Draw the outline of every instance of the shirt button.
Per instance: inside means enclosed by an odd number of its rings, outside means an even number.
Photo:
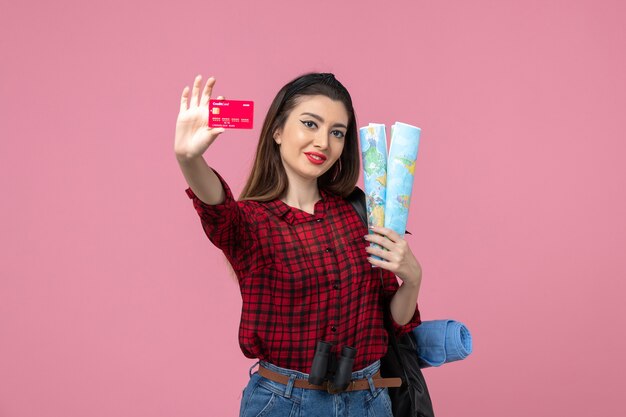
[[[333,285],[333,289],[337,290],[339,289],[339,285],[336,281]]]
[[[331,326],[331,330],[332,332],[336,332],[337,328],[335,326]]]
[[[315,220],[318,222],[321,222],[322,220],[323,219],[319,218]]]
[[[332,248],[328,247],[330,248],[327,248],[326,247],[325,252],[329,253],[333,251]]]

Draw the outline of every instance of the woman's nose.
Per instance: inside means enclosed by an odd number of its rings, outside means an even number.
[[[326,133],[319,131],[321,132],[317,132],[314,141],[314,146],[315,146],[321,149],[326,149],[328,146],[329,141],[328,137]]]

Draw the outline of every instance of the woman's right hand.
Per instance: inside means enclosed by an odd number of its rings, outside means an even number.
[[[226,130],[222,128],[208,128],[208,122],[209,112],[208,105],[212,89],[215,83],[215,78],[210,77],[207,81],[201,95],[199,95],[202,78],[199,74],[195,79],[192,90],[191,99],[189,101],[189,87],[186,85],[182,93],[180,109],[176,124],[175,139],[175,143],[174,148],[176,156],[179,161],[192,159],[202,155],[219,135]],[[224,99],[221,96],[216,99]]]

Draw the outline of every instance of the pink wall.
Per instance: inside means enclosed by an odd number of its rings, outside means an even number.
[[[298,74],[312,70],[333,71],[352,92],[360,123],[405,121],[423,128],[409,229],[415,234],[407,239],[425,271],[420,300],[424,320],[452,318],[465,322],[474,336],[474,352],[468,359],[425,371],[438,416],[621,416],[625,343],[626,183],[624,121],[626,106],[626,5],[621,1],[338,1],[183,1],[174,6],[148,1],[6,2],[0,14],[0,184],[4,195],[0,204],[0,417],[96,417],[235,416],[250,361],[242,357],[237,343],[240,297],[222,256],[204,236],[173,154],[173,136],[181,89],[198,73],[217,76],[216,94],[256,101],[256,129],[224,133],[205,157],[239,193],[246,177],[264,113],[278,88]]]

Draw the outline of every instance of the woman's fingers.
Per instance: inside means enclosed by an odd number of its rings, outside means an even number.
[[[366,250],[370,255],[374,255],[379,257],[388,262],[392,262],[396,260],[396,254],[393,252],[388,250],[384,250],[376,247],[368,246],[367,245]]]
[[[386,260],[382,260],[376,259],[372,257],[368,257],[367,259],[372,265],[394,272],[390,262]]]
[[[189,97],[190,90],[188,86],[184,87],[181,98],[180,112],[184,111],[190,108],[201,106],[208,106],[213,87],[216,81],[214,77],[210,77],[207,81],[201,95],[200,93],[200,89],[202,78],[201,74],[195,77],[191,92],[191,100]],[[217,99],[224,99],[221,96]]]
[[[403,239],[400,235],[393,230],[388,228],[374,226],[370,228],[374,231],[374,232],[387,237],[389,239],[394,242],[398,242],[399,240]]]
[[[198,107],[198,99],[199,95],[200,85],[202,79],[202,75],[197,75],[195,79],[194,80],[191,99],[189,107],[190,108]]]
[[[365,236],[365,240],[379,245],[388,250],[393,250],[395,246],[395,242],[394,242],[387,238],[387,237],[376,234],[370,234]]]
[[[216,81],[214,77],[209,77],[206,83],[202,93],[200,104],[203,107],[208,105],[212,91],[214,85]]]
[[[189,86],[185,86],[182,93],[181,98],[180,108],[180,112],[186,111],[188,107],[189,90]]]

